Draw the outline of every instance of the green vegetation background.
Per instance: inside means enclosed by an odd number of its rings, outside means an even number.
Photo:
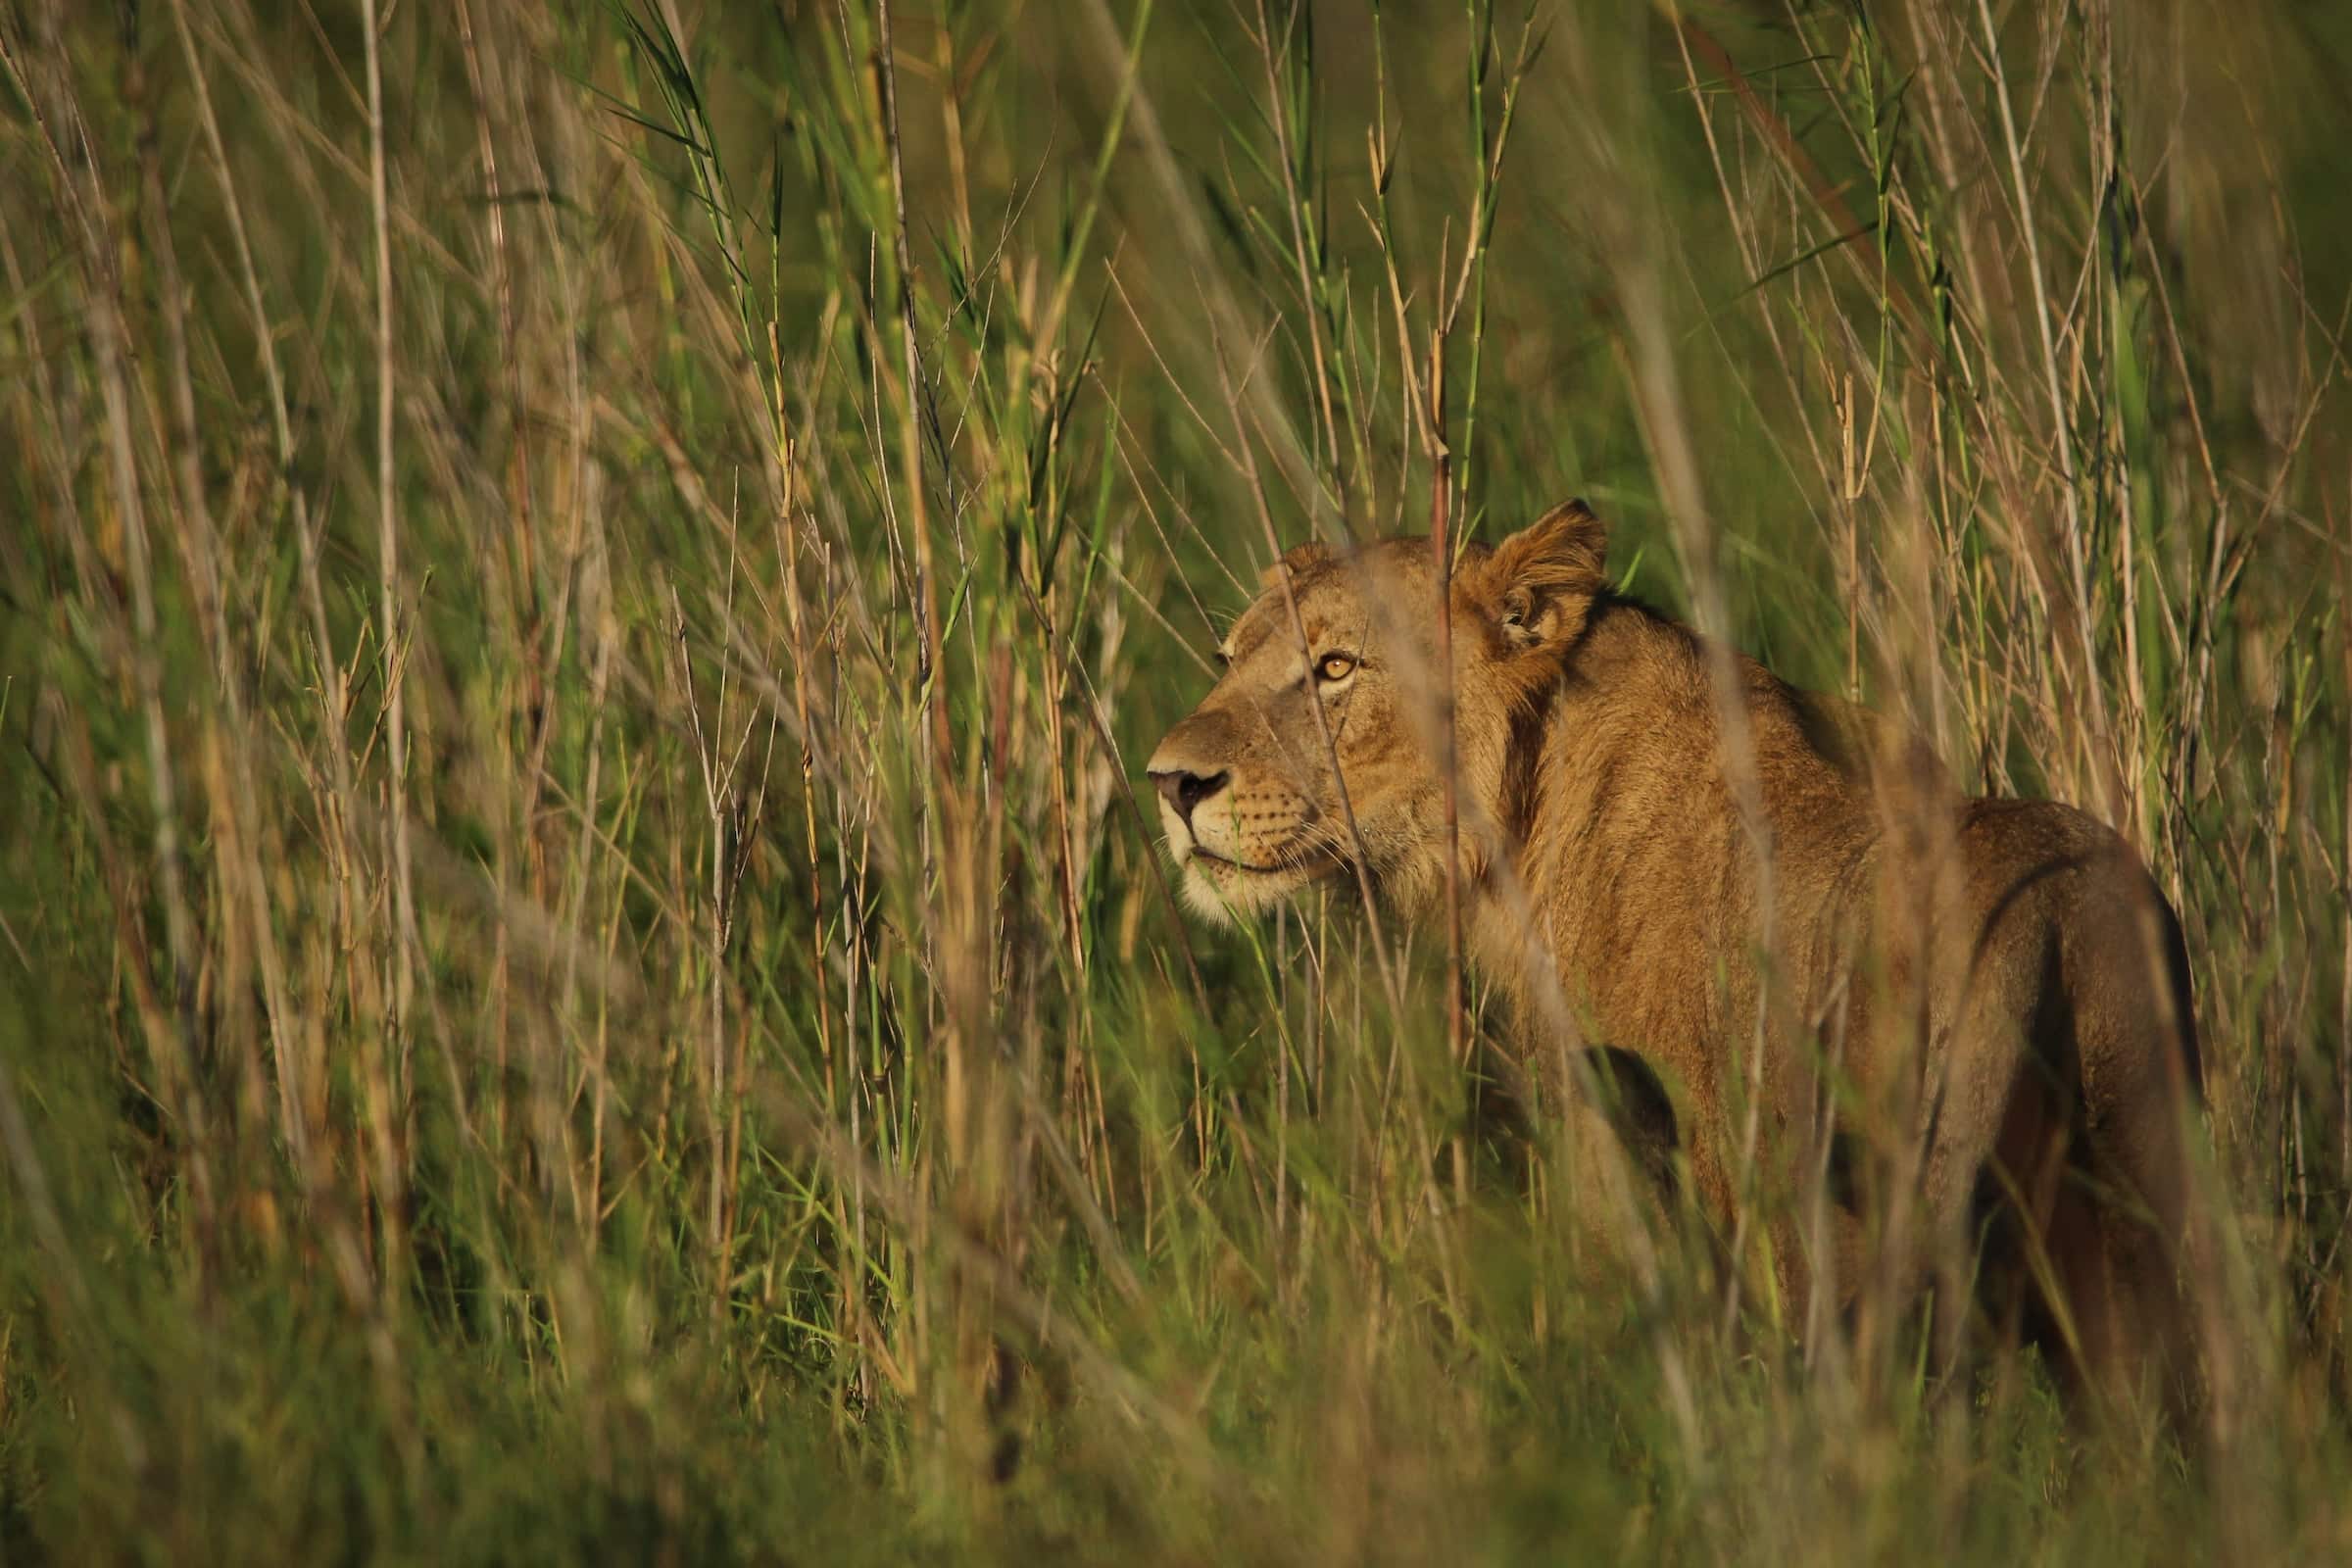
[[[1153,0],[612,0],[607,4],[7,0],[0,37],[0,1559],[756,1561],[1056,1554],[1176,1560],[1641,1559],[2267,1560],[2352,1552],[2343,1247],[2352,1148],[2348,875],[2352,27],[2341,9],[2267,0],[1467,5]],[[1426,937],[1393,1006],[1345,899],[1240,934],[1187,928],[1164,897],[1139,760],[1207,681],[1203,654],[1278,543],[1427,527],[1439,440],[1456,524],[1490,539],[1574,493],[1611,518],[1618,576],[1817,688],[1854,691],[1930,731],[1972,785],[2081,801],[2131,836],[2182,908],[2194,962],[2246,1416],[2207,1459],[2070,1431],[2033,1370],[1943,1387],[1751,1294],[1730,1303],[1671,1246],[1642,1279],[1586,1256],[1555,1175],[1490,1160],[1465,1203],[1440,1170],[1471,1091],[1447,1051]]]

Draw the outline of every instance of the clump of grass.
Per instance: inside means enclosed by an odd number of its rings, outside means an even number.
[[[2352,1055],[2343,357],[2342,25],[2266,3],[2220,22],[2191,7],[1574,8],[906,4],[374,7],[318,17],[219,0],[110,10],[37,0],[0,16],[0,1542],[14,1556],[1088,1554],[1344,1559],[1451,1555],[2275,1557],[2340,1539]],[[2188,924],[2243,1373],[2241,1430],[2208,1467],[2073,1433],[2034,1372],[1932,1388],[1896,1340],[1861,1349],[1710,1281],[1670,1236],[1644,1279],[1594,1261],[1558,1174],[1463,1137],[1479,994],[1447,984],[1453,943],[1385,925],[1345,895],[1240,934],[1187,930],[1134,792],[1138,759],[1207,679],[1200,652],[1283,544],[1406,530],[1492,537],[1574,492],[1613,515],[1622,576],[1808,684],[1856,694],[1922,726],[1974,786],[2081,801],[2141,848]]]

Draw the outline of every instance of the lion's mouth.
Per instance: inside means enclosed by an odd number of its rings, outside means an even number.
[[[1171,834],[1169,843],[1182,878],[1187,903],[1195,912],[1220,922],[1271,906],[1287,896],[1344,871],[1347,861],[1312,842],[1286,844],[1262,859],[1240,859]]]
[[[1296,864],[1277,863],[1270,865],[1252,864],[1214,853],[1195,844],[1191,848],[1189,857],[1230,870],[1261,875],[1282,874],[1298,869]]]
[[[1272,863],[1252,863],[1215,853],[1195,842],[1189,846],[1185,858],[1202,861],[1221,870],[1258,876],[1293,876],[1317,870],[1316,858],[1304,851],[1277,856]]]

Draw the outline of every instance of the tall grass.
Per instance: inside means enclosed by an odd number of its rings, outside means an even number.
[[[10,1560],[1076,1554],[1183,1560],[1577,1557],[2278,1558],[2346,1546],[2346,1181],[2352,1177],[2352,641],[2344,23],[2292,4],[1506,5],[612,1],[603,7],[16,0],[0,21],[0,1549]],[[1580,1228],[1561,1169],[1470,1138],[1467,1022],[1448,1022],[1446,935],[1385,922],[1345,890],[1251,931],[1187,929],[1136,795],[1141,757],[1209,680],[1203,654],[1274,552],[1303,539],[1429,529],[1492,538],[1575,492],[1612,518],[1619,578],[1797,678],[1919,724],[1974,787],[2079,801],[2141,849],[2188,926],[2246,1420],[2205,1459],[2072,1428],[2032,1365],[1938,1380],[1752,1292],[1722,1299],[1689,1236],[1628,1262]]]

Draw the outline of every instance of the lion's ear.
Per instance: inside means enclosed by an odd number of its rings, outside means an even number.
[[[1482,596],[1507,643],[1516,648],[1564,647],[1582,634],[1592,602],[1605,587],[1606,526],[1581,500],[1572,500],[1550,510],[1531,525],[1499,543],[1480,566]]]
[[[1259,585],[1261,589],[1270,589],[1276,586],[1285,572],[1296,576],[1328,558],[1328,548],[1320,541],[1310,540],[1289,548],[1274,564],[1269,566],[1260,574]]]

